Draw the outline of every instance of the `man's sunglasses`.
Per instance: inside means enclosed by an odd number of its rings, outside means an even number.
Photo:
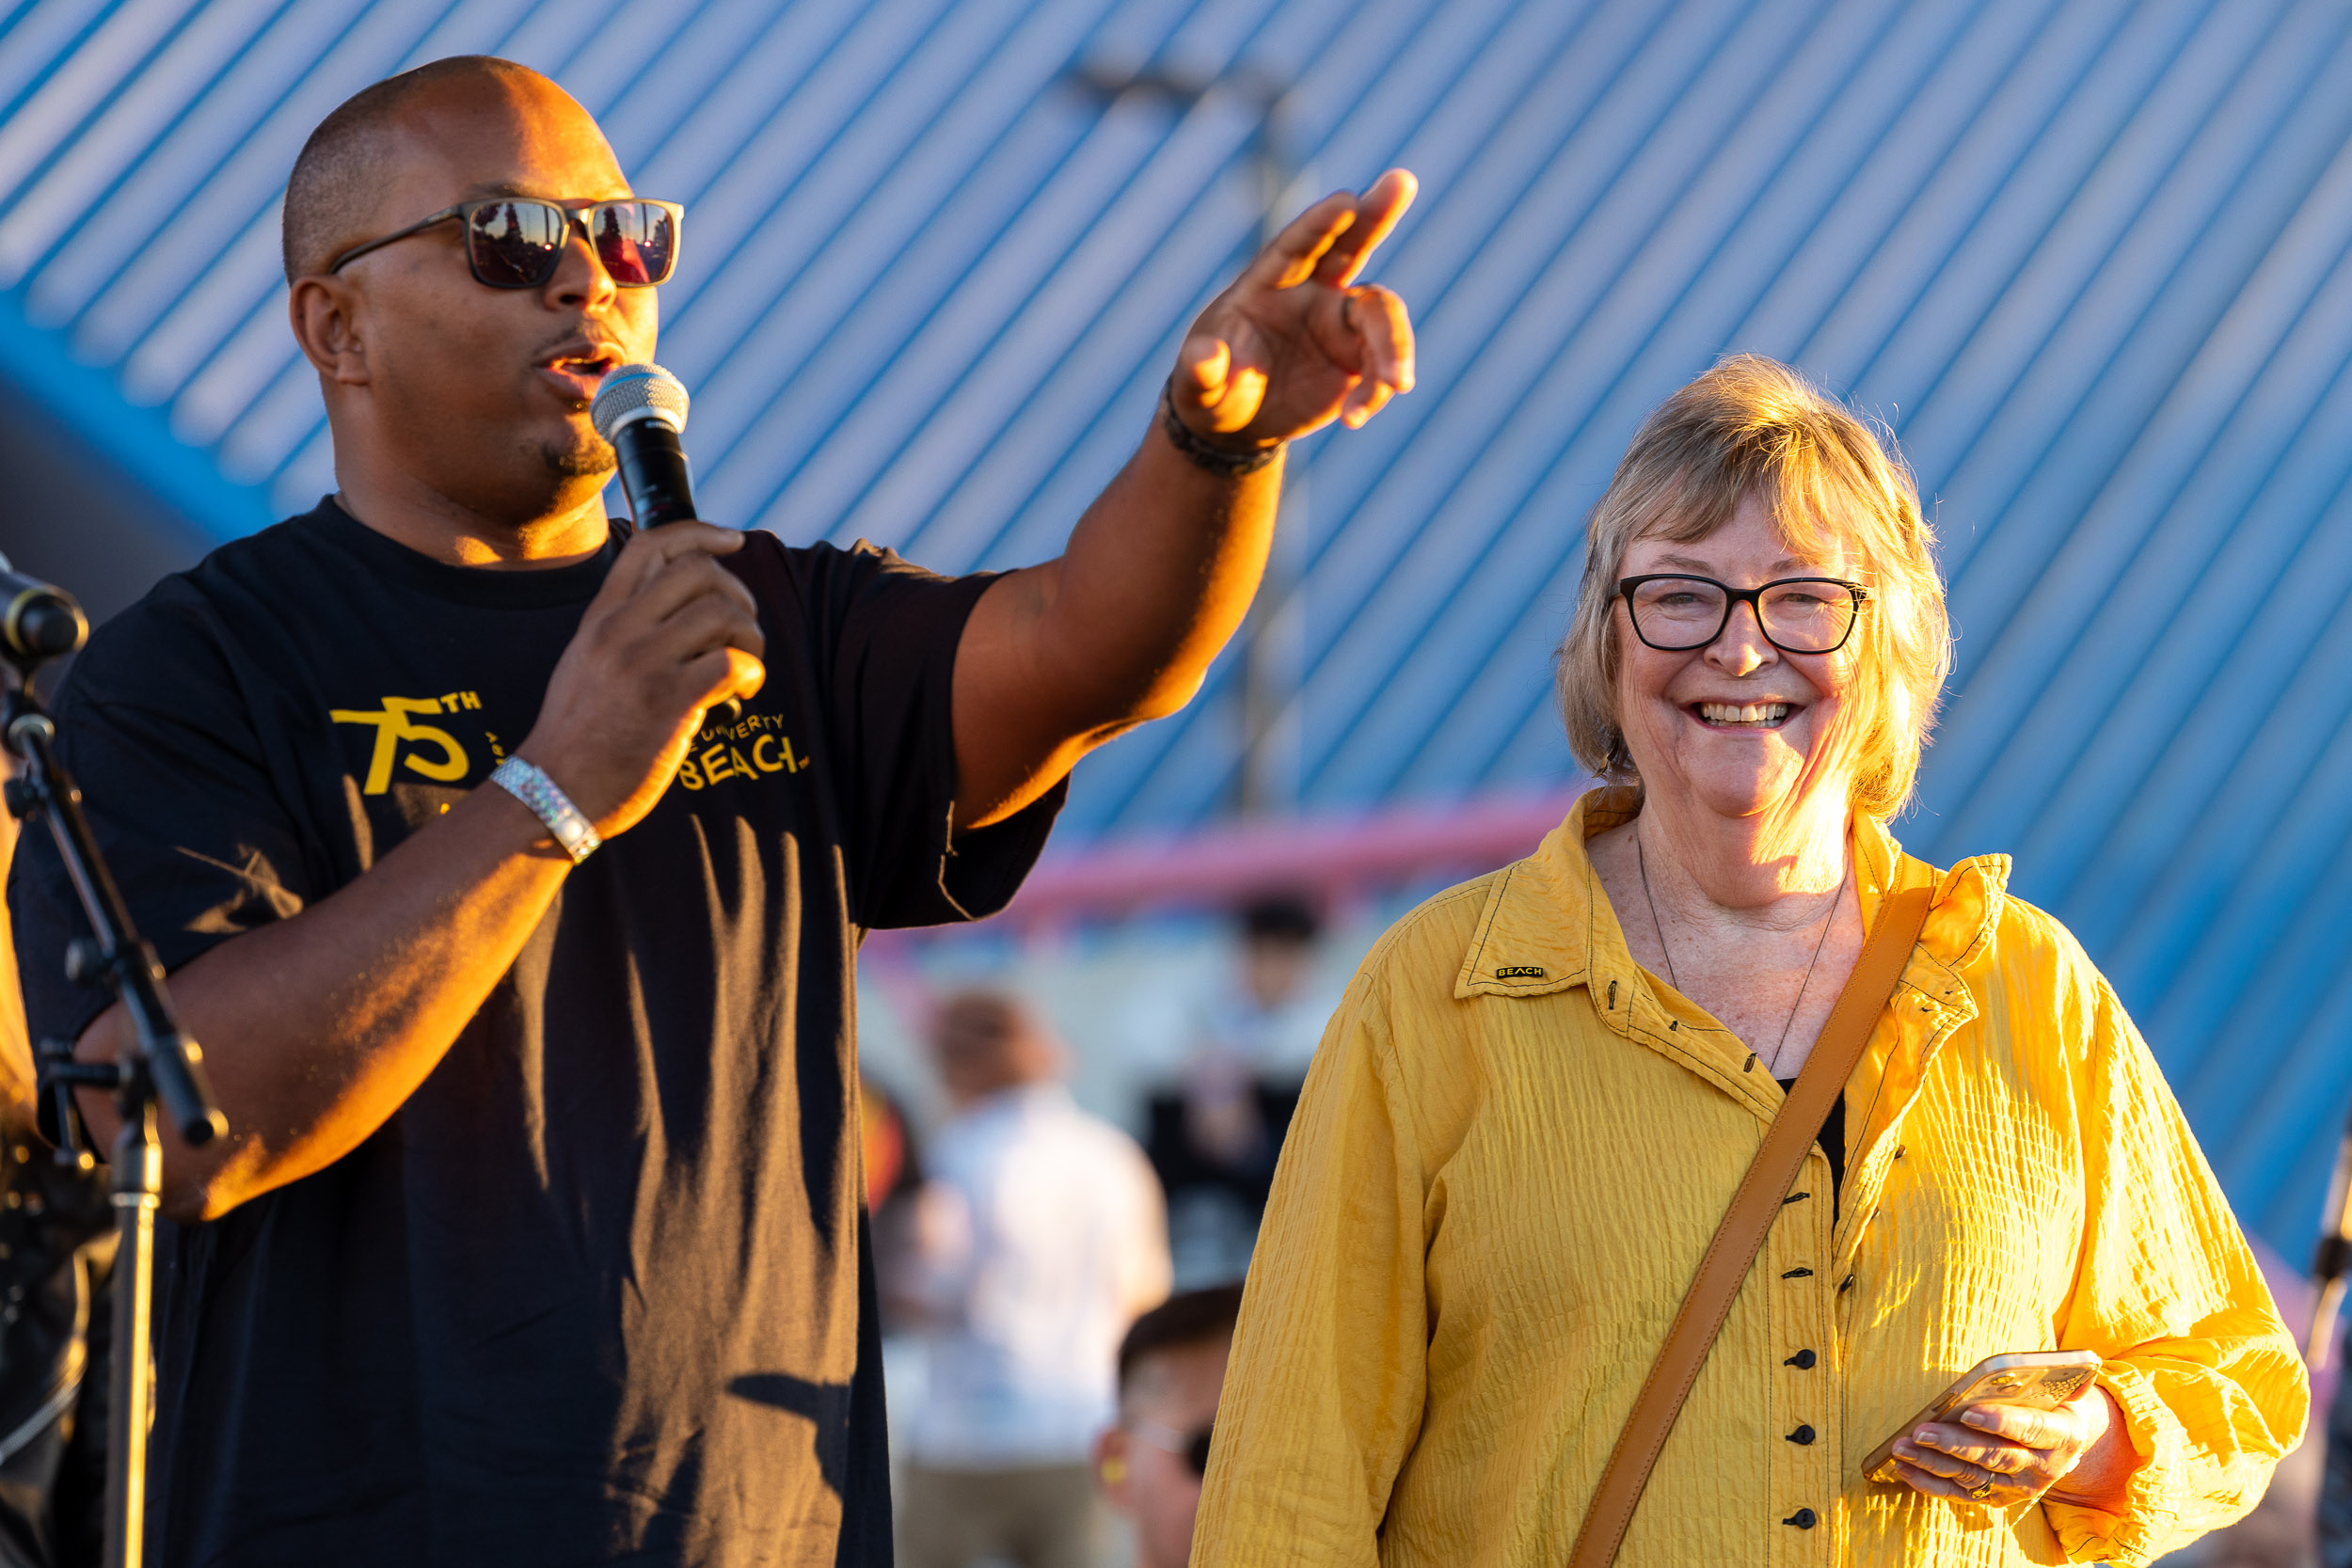
[[[1208,1427],[1187,1433],[1156,1422],[1139,1419],[1128,1423],[1129,1431],[1136,1436],[1152,1445],[1184,1460],[1196,1478],[1204,1478],[1209,1457],[1213,1428]]]
[[[477,282],[499,289],[533,289],[545,286],[556,274],[576,225],[588,239],[605,271],[619,288],[653,287],[668,280],[676,262],[683,209],[678,204],[638,198],[605,201],[574,208],[536,198],[495,198],[455,204],[399,230],[341,253],[325,269],[331,275],[359,257],[453,219],[462,223],[469,266]]]

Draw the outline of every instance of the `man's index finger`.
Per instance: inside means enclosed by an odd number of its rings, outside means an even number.
[[[1316,267],[1316,276],[1341,287],[1352,282],[1375,249],[1391,234],[1418,194],[1418,181],[1409,171],[1399,168],[1387,171],[1356,199],[1357,219],[1345,231],[1338,235]]]
[[[1336,193],[1313,204],[1284,227],[1261,251],[1245,275],[1246,281],[1270,288],[1283,288],[1313,275],[1318,261],[1358,219],[1354,199],[1345,193]]]

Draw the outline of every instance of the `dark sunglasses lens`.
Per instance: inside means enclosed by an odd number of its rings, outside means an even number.
[[[657,285],[666,280],[675,263],[676,249],[676,226],[669,211],[648,202],[630,201],[603,204],[593,211],[594,240],[600,261],[615,283],[625,287]]]
[[[527,288],[542,286],[553,274],[565,243],[568,220],[563,210],[544,202],[516,200],[487,202],[474,209],[468,229],[469,258],[478,279],[493,287]]]
[[[1212,1437],[1212,1429],[1203,1429],[1192,1436],[1187,1446],[1185,1458],[1197,1477],[1205,1477]]]

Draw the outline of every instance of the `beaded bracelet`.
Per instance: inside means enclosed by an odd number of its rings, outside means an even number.
[[[1172,401],[1172,378],[1163,385],[1160,405],[1161,424],[1169,440],[1185,458],[1200,468],[1222,477],[1238,477],[1258,471],[1282,453],[1284,443],[1279,441],[1251,449],[1234,449],[1216,444],[1199,436],[1180,418]]]

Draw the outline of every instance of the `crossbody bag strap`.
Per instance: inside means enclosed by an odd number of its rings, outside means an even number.
[[[1625,1424],[1587,1511],[1569,1561],[1571,1568],[1606,1568],[1613,1563],[1651,1470],[1778,1212],[1837,1096],[1841,1095],[1910,958],[1928,911],[1931,891],[1921,886],[1890,894],[1810,1055],[1768,1131],[1705,1256]]]

